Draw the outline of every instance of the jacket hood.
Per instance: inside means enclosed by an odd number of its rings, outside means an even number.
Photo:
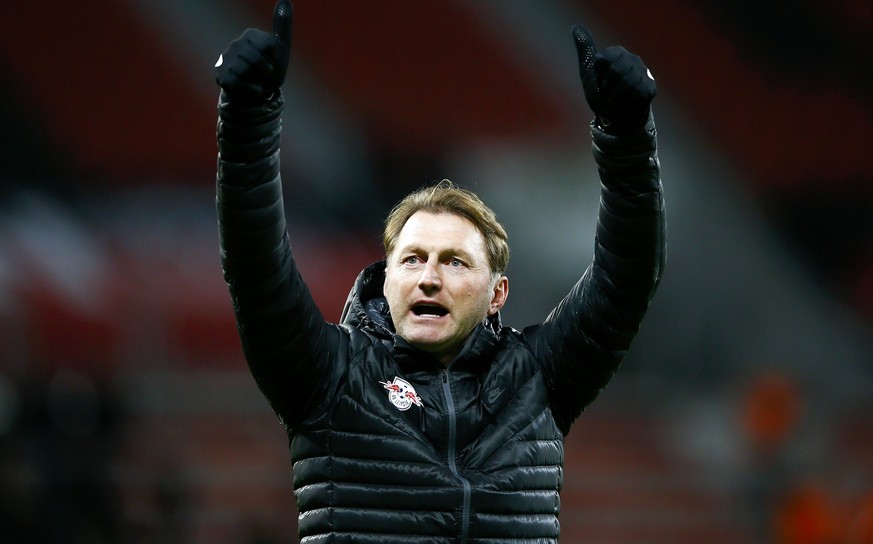
[[[378,336],[389,337],[394,334],[394,326],[391,319],[387,301],[383,293],[383,287],[385,279],[385,260],[380,260],[368,266],[359,273],[347,298],[340,319],[340,323],[365,330]]]
[[[347,299],[339,323],[358,328],[384,338],[394,337],[395,330],[386,298],[383,293],[386,262],[382,259],[370,265],[361,271],[357,277]],[[482,326],[478,327],[474,334],[481,328],[497,335],[502,327],[499,312],[487,318]]]

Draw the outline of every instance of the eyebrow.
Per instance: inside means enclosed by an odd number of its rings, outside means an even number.
[[[437,256],[441,259],[451,256],[456,256],[468,262],[473,260],[472,254],[465,250],[454,247],[440,249]],[[420,245],[416,244],[399,247],[394,251],[400,256],[411,253],[425,253],[429,254],[430,252]]]

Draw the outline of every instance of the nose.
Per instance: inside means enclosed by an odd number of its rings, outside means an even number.
[[[418,287],[423,291],[429,292],[430,291],[439,290],[441,286],[441,280],[439,272],[439,265],[432,260],[429,260],[423,269],[419,278]]]

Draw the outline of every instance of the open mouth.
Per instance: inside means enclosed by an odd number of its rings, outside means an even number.
[[[448,310],[438,305],[432,304],[420,304],[413,306],[412,311],[415,315],[420,316],[432,316],[439,317],[444,316],[448,314]]]

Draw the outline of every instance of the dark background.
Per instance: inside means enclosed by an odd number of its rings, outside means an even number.
[[[443,177],[480,192],[507,226],[513,251],[506,323],[518,328],[542,319],[578,277],[591,257],[598,187],[570,26],[587,23],[601,45],[621,44],[642,56],[659,83],[655,109],[668,207],[668,264],[663,283],[628,359],[613,382],[569,434],[561,519],[564,542],[873,543],[873,170],[869,166],[873,136],[873,6],[865,0],[795,1],[614,2],[459,0],[439,2],[297,0],[284,125],[282,167],[292,244],[324,315],[335,320],[357,271],[380,255],[381,220],[399,196]],[[269,27],[273,1],[82,0],[74,3],[7,1],[0,28],[0,540],[12,542],[270,543],[294,541],[296,517],[285,436],[245,369],[219,264],[214,203],[216,99],[212,66],[225,45],[249,26]]]

